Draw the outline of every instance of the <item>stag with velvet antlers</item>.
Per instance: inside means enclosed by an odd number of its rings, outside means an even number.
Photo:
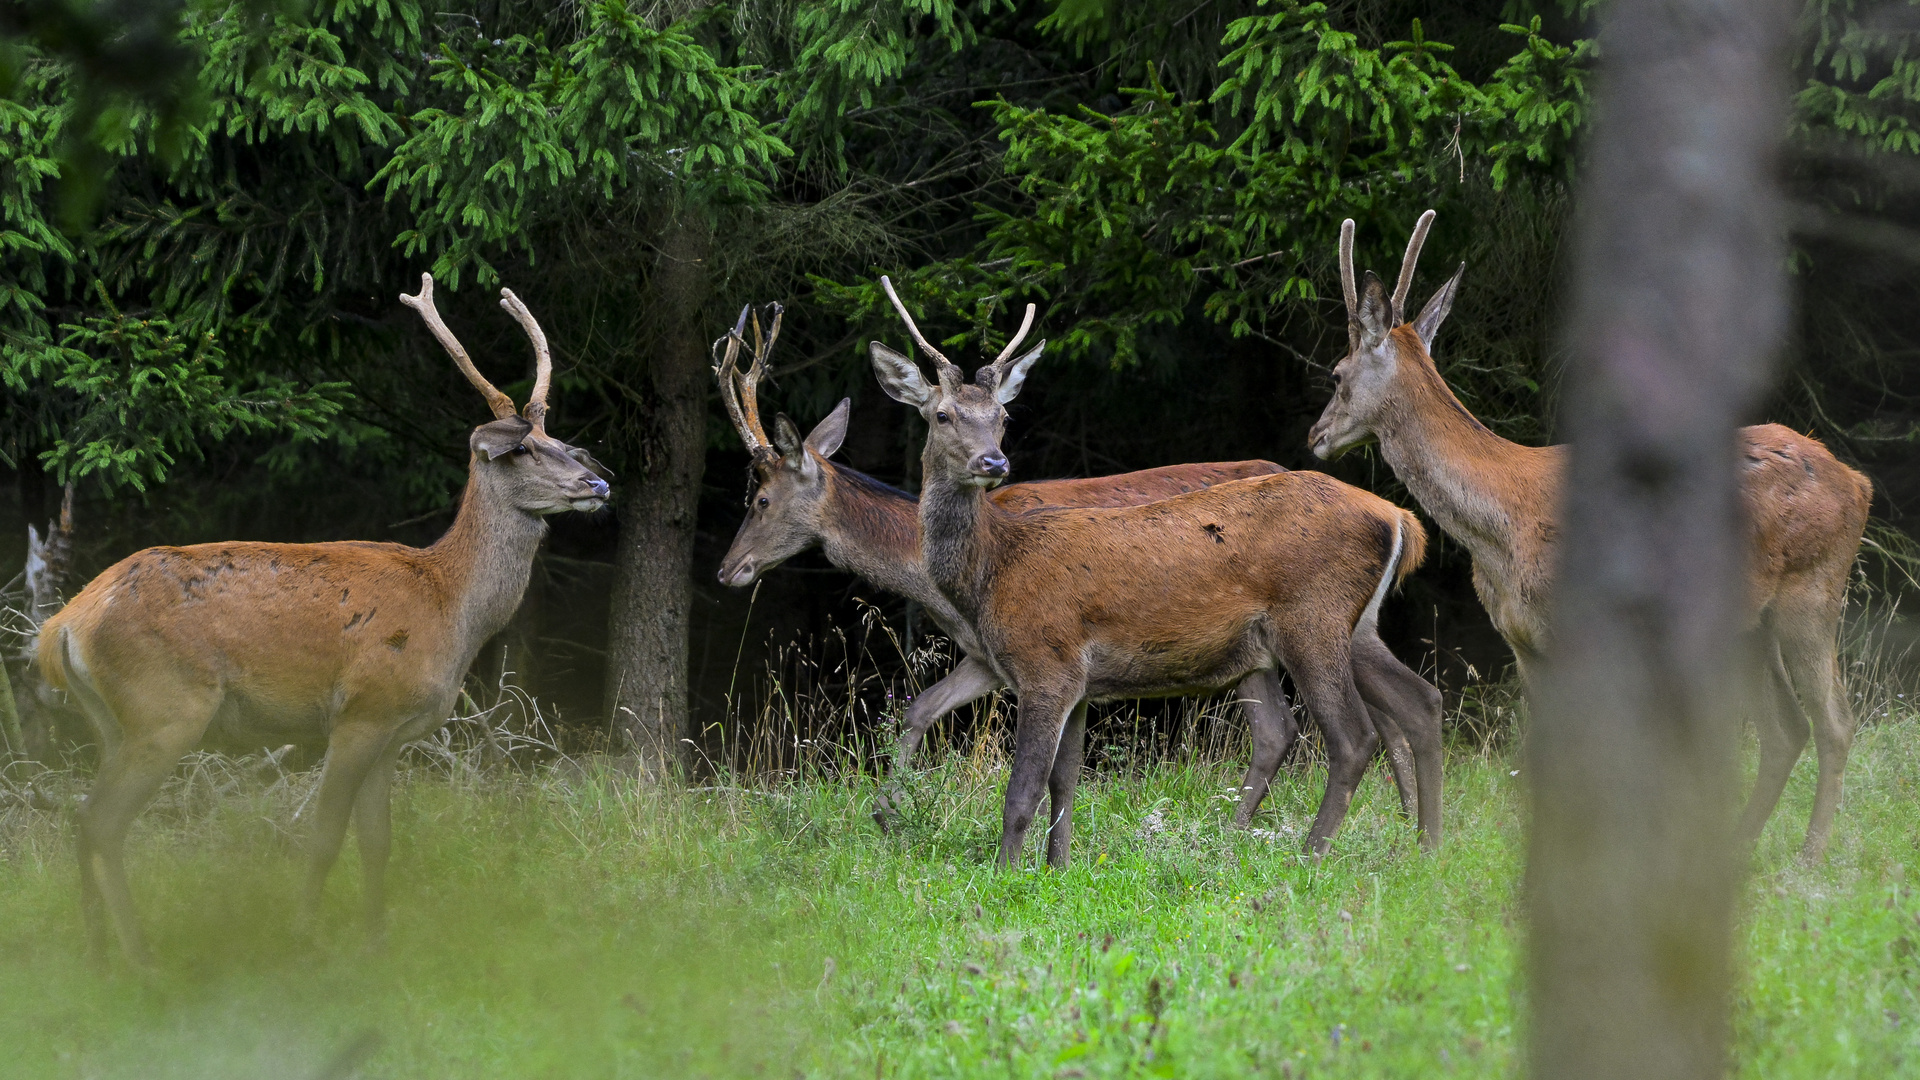
[[[976,635],[979,658],[1020,695],[1014,761],[1005,801],[999,860],[1017,866],[1044,787],[1050,796],[1047,860],[1059,868],[1068,864],[1073,793],[1079,777],[1087,704],[1092,701],[1192,694],[1287,669],[1323,733],[1329,758],[1327,789],[1305,844],[1314,854],[1327,851],[1380,739],[1374,725],[1397,726],[1412,748],[1421,842],[1430,850],[1441,842],[1441,717],[1439,693],[1378,643],[1377,617],[1386,593],[1422,561],[1426,536],[1415,517],[1377,497],[1316,473],[1286,473],[1233,481],[1141,506],[1005,510],[988,495],[1010,472],[1000,445],[1007,411],[1046,344],[1015,356],[1035,313],[1030,305],[1021,332],[972,382],[925,339],[886,278],[881,281],[914,342],[937,363],[937,381],[930,384],[912,358],[875,341],[870,356],[885,392],[918,411],[928,424],[919,508],[922,561],[928,577]]]
[[[1411,322],[1404,318],[1414,270],[1435,212],[1428,210],[1417,222],[1391,296],[1371,271],[1357,284],[1352,264],[1353,222],[1344,222],[1338,254],[1349,325],[1349,354],[1334,367],[1335,394],[1308,437],[1313,453],[1325,460],[1371,441],[1415,499],[1472,556],[1474,585],[1496,628],[1513,650],[1524,683],[1547,649],[1550,592],[1555,560],[1557,504],[1567,459],[1565,446],[1531,447],[1507,441],[1480,424],[1450,391],[1432,359],[1432,342],[1450,310],[1465,268],[1463,263]],[[1764,664],[1763,707],[1755,718],[1761,747],[1759,773],[1738,829],[1747,843],[1760,836],[1809,737],[1809,714],[1818,757],[1817,795],[1800,857],[1814,863],[1824,857],[1853,732],[1837,659],[1837,636],[1849,574],[1863,537],[1872,490],[1868,479],[1841,463],[1821,442],[1774,423],[1742,429],[1743,501],[1751,538],[1750,629]]]
[[[928,577],[920,558],[920,527],[917,497],[831,460],[846,435],[850,402],[844,399],[804,440],[788,417],[777,414],[770,439],[760,418],[758,390],[780,331],[784,311],[775,303],[764,326],[759,312],[744,307],[733,331],[714,343],[716,377],[724,406],[750,455],[754,486],[746,515],[718,571],[721,584],[744,588],[797,553],[818,545],[833,564],[919,604],[963,654],[952,671],[910,701],[887,785],[876,800],[874,819],[886,829],[902,797],[902,783],[927,729],[947,713],[1006,685],[984,660],[975,633]],[[1267,460],[1177,465],[1098,478],[1031,482],[999,486],[990,496],[998,507],[1011,513],[1045,507],[1132,506],[1242,478],[1285,471]],[[1248,825],[1299,731],[1282,687],[1270,672],[1256,672],[1240,683],[1236,692],[1250,719],[1253,753],[1235,816],[1236,825]],[[1408,814],[1415,812],[1412,756],[1403,739],[1388,751]],[[752,361],[743,371],[740,365],[749,320],[753,327]]]
[[[384,876],[390,849],[389,787],[400,748],[446,723],[467,670],[484,642],[505,626],[520,603],[549,514],[602,507],[609,490],[588,454],[546,434],[551,361],[545,336],[527,308],[506,288],[500,302],[531,339],[536,358],[536,382],[523,412],[483,377],[435,310],[431,277],[423,274],[420,294],[400,298],[419,313],[463,374],[485,396],[495,418],[471,433],[469,476],[453,526],[436,544],[423,549],[388,543],[217,543],[139,551],[100,574],[42,628],[36,659],[49,684],[70,694],[98,729],[105,752],[95,783],[77,817],[82,899],[91,950],[103,962],[110,927],[132,963],[152,963],[122,866],[125,832],[182,755],[211,736],[224,743],[325,742],[328,748],[314,810],[302,913],[310,918],[352,818],[364,871],[364,917],[371,940],[379,940],[384,926]]]

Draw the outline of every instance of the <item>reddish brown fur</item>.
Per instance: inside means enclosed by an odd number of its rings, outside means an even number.
[[[92,720],[104,744],[103,762],[77,822],[83,901],[93,952],[103,961],[109,923],[134,963],[151,963],[121,864],[126,829],[182,755],[210,736],[227,743],[325,742],[328,754],[316,801],[303,911],[312,912],[352,816],[362,855],[366,922],[375,938],[381,933],[390,828],[388,795],[394,762],[403,746],[445,723],[467,668],[486,639],[504,626],[520,602],[545,525],[543,514],[599,508],[608,489],[580,460],[585,454],[546,435],[541,425],[548,366],[543,340],[524,308],[508,293],[506,303],[534,339],[540,372],[526,418],[506,415],[473,431],[468,483],[453,528],[431,548],[352,542],[299,545],[236,542],[146,549],[104,571],[42,627],[35,656],[48,683],[72,696]],[[458,361],[466,357],[434,315],[429,322]],[[431,311],[431,280],[423,278],[422,296],[407,299]],[[494,390],[496,412],[511,412],[511,403]],[[476,386],[493,389],[463,362]]]
[[[1017,863],[1044,779],[1053,793],[1048,862],[1064,866],[1087,700],[1179,694],[1219,687],[1286,666],[1323,729],[1331,762],[1326,796],[1307,839],[1311,850],[1326,850],[1378,740],[1374,725],[1399,715],[1417,719],[1411,733],[1423,843],[1438,845],[1440,797],[1439,700],[1432,688],[1381,648],[1372,653],[1377,600],[1403,572],[1400,561],[1423,552],[1417,520],[1375,496],[1316,473],[1291,473],[1236,481],[1138,507],[1005,511],[981,487],[1007,471],[998,443],[1010,401],[1040,349],[1010,364],[984,367],[970,386],[945,364],[936,389],[908,358],[875,342],[873,362],[888,394],[918,409],[930,427],[923,458],[922,543],[927,573],[964,618],[972,622],[997,672],[1019,691],[1021,706],[1000,851],[1002,862]],[[1392,699],[1370,719],[1355,678],[1366,676],[1368,701]]]
[[[997,507],[1012,513],[1055,507],[1117,507],[1139,505],[1176,495],[1205,489],[1234,480],[1286,472],[1280,465],[1262,460],[1236,462],[1181,464],[1101,477],[1031,481],[1005,485],[994,490],[990,498]]]
[[[1568,448],[1523,446],[1498,437],[1474,419],[1445,384],[1426,346],[1449,308],[1459,277],[1457,273],[1413,323],[1378,332],[1355,329],[1355,350],[1335,368],[1336,392],[1308,439],[1322,458],[1377,439],[1382,455],[1418,502],[1473,556],[1475,590],[1527,676],[1546,648],[1557,536],[1557,508]],[[1866,477],[1844,465],[1819,441],[1773,423],[1740,430],[1744,499],[1752,540],[1750,629],[1762,636],[1773,706],[1759,721],[1763,753],[1760,774],[1741,827],[1752,838],[1762,829],[1808,736],[1807,711],[1812,714],[1821,767],[1815,808],[1802,856],[1821,858],[1840,793],[1840,782],[1852,730],[1837,669],[1836,642],[1847,582],[1867,521],[1872,488]],[[1369,293],[1354,319],[1381,327],[1386,306],[1369,274]]]
[[[985,513],[975,540],[982,552],[980,625],[988,647],[1007,665],[1017,686],[1055,675],[1058,665],[1085,651],[1085,696],[1091,700],[1170,695],[1220,687],[1259,666],[1255,654],[1269,648],[1289,667],[1347,641],[1387,572],[1403,577],[1421,541],[1410,542],[1400,565],[1390,564],[1394,530],[1404,524],[1410,537],[1424,537],[1418,522],[1384,500],[1317,473],[1301,472],[1237,481],[1138,507]]]

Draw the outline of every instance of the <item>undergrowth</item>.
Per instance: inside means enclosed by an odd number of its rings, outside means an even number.
[[[611,757],[567,755],[527,699],[501,695],[407,755],[396,791],[391,943],[368,955],[355,925],[356,867],[344,858],[317,927],[292,929],[302,817],[318,776],[290,753],[191,756],[137,824],[129,846],[131,879],[162,970],[93,972],[84,960],[69,833],[85,770],[13,768],[0,777],[0,1030],[8,1077],[769,1076],[773,1077],[1500,1076],[1519,1071],[1523,771],[1510,738],[1519,697],[1500,684],[1475,688],[1451,715],[1443,851],[1424,857],[1382,770],[1369,774],[1330,858],[1312,863],[1297,853],[1325,780],[1311,746],[1287,766],[1252,830],[1227,828],[1245,752],[1234,709],[1200,702],[1134,743],[1125,709],[1108,712],[1101,754],[1077,804],[1071,869],[993,870],[1006,751],[1004,705],[991,702],[936,743],[890,833],[868,819],[876,782],[864,756],[792,729],[764,773],[721,768],[685,787],[646,784]],[[1903,1072],[1920,1054],[1920,906],[1910,888],[1920,861],[1920,716],[1902,682],[1909,646],[1888,613],[1851,629],[1846,673],[1861,728],[1829,863],[1809,870],[1792,861],[1810,809],[1813,764],[1804,760],[1757,853],[1742,907],[1742,979],[1735,1014],[1738,1074],[1755,1078]]]

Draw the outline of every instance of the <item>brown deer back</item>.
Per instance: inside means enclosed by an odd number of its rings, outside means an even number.
[[[1248,651],[1267,648],[1287,662],[1297,650],[1323,647],[1330,638],[1342,644],[1382,586],[1397,541],[1403,548],[1396,578],[1412,570],[1424,552],[1424,535],[1416,519],[1386,501],[1318,473],[1294,472],[1230,482],[1137,507],[1042,510],[1013,515],[994,509],[988,518],[997,559],[984,570],[992,578],[988,610],[981,622],[994,653],[1016,663],[1032,655],[1050,664],[1070,660],[1071,651],[1086,649],[1090,676],[1088,696],[1159,696],[1221,686],[1255,666]]]
[[[325,735],[322,725],[344,705],[401,712],[443,699],[469,658],[455,655],[458,635],[448,633],[456,590],[428,551],[395,544],[347,542],[298,545],[234,542],[143,549],[96,577],[44,626],[38,661],[52,686],[70,687],[69,663],[82,664],[91,683],[118,715],[121,695],[171,687],[222,688],[237,711],[230,719],[247,728]]]

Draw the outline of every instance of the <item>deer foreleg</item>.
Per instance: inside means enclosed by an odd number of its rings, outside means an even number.
[[[363,870],[363,920],[369,948],[378,948],[384,943],[386,907],[385,878],[391,847],[391,787],[399,754],[404,745],[396,734],[370,767],[354,801],[353,822]]]
[[[957,708],[1002,687],[1004,683],[987,664],[969,656],[963,658],[947,675],[917,696],[909,706],[900,739],[889,774],[889,779],[877,797],[873,815],[877,824],[885,831],[904,797],[902,785],[928,728]]]
[[[1068,691],[1030,692],[1022,687],[1016,728],[1014,757],[1003,810],[1003,828],[999,856],[1000,865],[1012,868],[1021,865],[1026,834],[1033,820],[1066,730],[1069,714],[1082,698],[1078,687]]]
[[[306,878],[298,915],[303,925],[311,925],[317,916],[325,880],[339,854],[356,800],[371,768],[383,757],[395,731],[391,725],[366,722],[339,722],[332,732],[316,798]]]
[[[1049,812],[1047,842],[1047,862],[1051,868],[1064,870],[1069,866],[1073,801],[1084,759],[1087,702],[1083,700],[1071,709],[1060,737],[1049,779]]]

